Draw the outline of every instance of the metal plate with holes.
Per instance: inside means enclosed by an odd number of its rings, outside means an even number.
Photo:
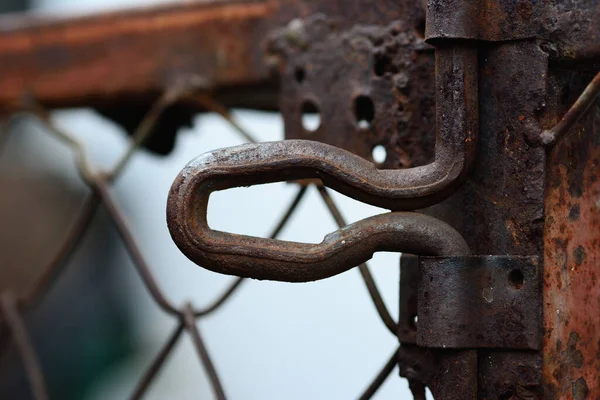
[[[542,341],[541,285],[542,267],[538,257],[506,256],[474,256],[470,257],[420,257],[421,277],[419,288],[417,335],[417,345],[439,348],[485,348],[540,349]]]
[[[356,25],[351,29],[341,31],[335,21],[320,13],[296,22],[272,37],[269,51],[282,59],[280,108],[284,119],[286,138],[315,140],[342,148],[374,162],[381,168],[405,168],[423,165],[433,161],[435,136],[435,68],[433,47],[425,44],[421,31],[399,21],[386,26]]]

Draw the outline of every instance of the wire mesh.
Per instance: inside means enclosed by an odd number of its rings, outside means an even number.
[[[50,112],[29,98],[25,110],[39,119],[49,132],[71,148],[75,154],[78,173],[91,190],[61,246],[56,251],[43,269],[39,277],[24,294],[18,296],[8,291],[1,294],[0,311],[0,332],[7,331],[5,335],[0,335],[0,352],[5,349],[10,339],[14,341],[24,366],[33,397],[37,400],[48,399],[48,391],[41,366],[23,321],[23,315],[39,304],[64,270],[70,257],[78,247],[89,228],[99,206],[103,204],[146,288],[157,306],[176,320],[175,326],[163,345],[134,387],[130,399],[141,399],[156,378],[184,332],[189,333],[198,356],[207,374],[216,399],[226,399],[226,392],[205,345],[201,332],[197,325],[198,320],[219,310],[243,284],[244,279],[237,278],[210,304],[204,308],[196,308],[190,301],[178,308],[164,294],[129,227],[126,216],[111,192],[111,185],[127,166],[132,156],[145,141],[162,112],[169,106],[182,100],[195,102],[203,108],[221,115],[248,142],[256,143],[255,139],[232,118],[228,110],[205,93],[198,92],[198,88],[189,82],[169,89],[155,102],[132,136],[131,144],[110,171],[95,171],[90,165],[84,146],[72,136],[55,125],[50,118]],[[308,185],[315,185],[336,223],[341,227],[346,224],[338,208],[322,184],[302,182],[297,193],[269,237],[276,238],[285,226],[305,195]],[[387,309],[367,264],[361,264],[359,270],[380,318],[389,331],[395,336],[397,324]],[[374,394],[397,365],[397,349],[359,398],[368,399]]]

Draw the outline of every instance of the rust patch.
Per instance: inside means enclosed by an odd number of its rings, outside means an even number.
[[[579,266],[582,264],[586,257],[586,254],[584,249],[582,246],[578,246],[573,253],[574,258],[574,262]]]
[[[574,221],[578,220],[580,215],[580,208],[579,204],[576,204],[572,206],[569,213],[569,220]]]
[[[588,398],[589,390],[586,381],[581,377],[580,377],[573,383],[572,388],[572,395],[574,400],[584,400]]]
[[[569,339],[565,348],[561,353],[561,357],[569,363],[580,369],[583,367],[583,356],[580,350],[577,349],[577,346],[580,340],[580,336],[575,332],[570,332]],[[565,323],[568,324],[568,319]]]

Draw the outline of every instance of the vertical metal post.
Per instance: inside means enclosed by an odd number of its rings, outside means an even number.
[[[543,371],[545,398],[566,398],[578,400],[600,398],[600,104],[597,100],[586,113],[554,147],[550,152],[547,167],[545,206],[544,245],[545,272],[544,279],[544,327],[546,332],[543,351],[544,359]],[[575,76],[557,70],[553,87],[562,88],[551,98],[560,100],[558,118],[562,116],[592,78],[594,73]]]
[[[471,43],[463,43],[459,41],[441,42],[436,48],[436,122],[438,130],[442,129],[461,130],[466,129],[477,130],[479,121],[478,108],[478,73],[477,48]],[[463,399],[461,400],[477,399],[477,351],[470,349],[437,349],[437,364],[436,371],[432,383],[432,391],[436,399],[445,400]],[[472,136],[477,137],[477,132],[473,132]]]

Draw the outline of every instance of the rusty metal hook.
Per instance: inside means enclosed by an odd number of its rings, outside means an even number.
[[[167,220],[172,237],[184,254],[203,267],[219,272],[252,278],[290,281],[308,281],[326,278],[345,271],[369,259],[375,251],[388,250],[427,255],[455,255],[468,253],[468,248],[459,234],[443,222],[427,216],[410,213],[391,213],[365,219],[326,236],[323,242],[317,245],[277,241],[214,231],[208,227],[206,215],[210,193],[230,188],[297,179],[318,178],[331,188],[363,202],[395,210],[412,210],[434,204],[449,196],[464,179],[474,158],[477,133],[477,52],[474,47],[466,46],[441,47],[436,50],[437,124],[436,158],[432,164],[403,170],[379,170],[370,162],[345,150],[318,142],[303,140],[292,140],[244,145],[205,153],[189,163],[177,177],[170,191],[167,208]]]
[[[368,260],[375,251],[394,251],[425,255],[460,255],[469,254],[469,249],[462,236],[446,223],[429,216],[408,212],[394,212],[370,217],[328,234],[320,244],[297,243],[235,234],[211,230],[207,222],[207,209],[210,192],[219,188],[214,181],[203,179],[204,175],[197,173],[194,161],[178,177],[172,187],[168,198],[167,215],[169,229],[175,243],[186,256],[199,265],[216,272],[250,278],[294,282],[305,282],[323,279],[336,275]],[[252,175],[256,184],[256,175]]]

